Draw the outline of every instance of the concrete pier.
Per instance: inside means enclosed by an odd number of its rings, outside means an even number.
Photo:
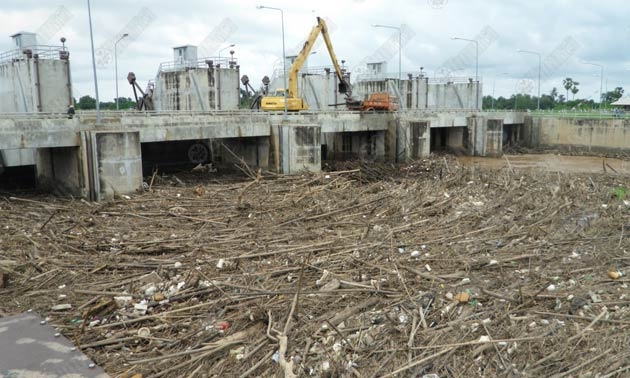
[[[294,125],[283,123],[274,128],[272,135],[272,145],[277,146],[280,171],[285,174],[297,174],[305,170],[318,173],[321,169],[321,126],[317,125]]]
[[[468,139],[467,143],[468,149],[468,154],[472,156],[500,156],[502,153],[503,129],[503,119],[490,119],[480,116],[468,117]]]
[[[89,144],[88,155],[90,174],[93,178],[90,187],[90,196],[96,200],[111,198],[120,194],[132,193],[142,188],[143,177],[142,172],[142,165],[141,148],[139,132],[135,131],[128,132],[124,131],[95,131],[89,133]]]

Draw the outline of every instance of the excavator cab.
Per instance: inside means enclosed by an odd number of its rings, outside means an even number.
[[[285,90],[282,88],[277,88],[272,96],[266,96],[262,97],[261,102],[261,109],[268,111],[284,111]],[[293,111],[308,110],[308,104],[300,97],[287,97],[287,111]]]

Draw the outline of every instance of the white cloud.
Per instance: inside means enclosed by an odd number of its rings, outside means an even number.
[[[421,65],[430,76],[445,61],[467,47],[464,42],[450,40],[452,35],[473,39],[486,25],[498,33],[497,41],[479,56],[479,73],[485,80],[485,92],[490,94],[494,82],[497,95],[510,95],[514,90],[516,83],[537,66],[537,57],[516,53],[518,48],[540,52],[544,59],[567,37],[571,36],[580,42],[580,49],[542,83],[542,93],[548,93],[553,86],[561,88],[562,78],[569,76],[582,83],[581,94],[590,94],[599,90],[599,68],[579,63],[585,59],[606,66],[604,79],[610,89],[619,86],[629,87],[627,50],[630,43],[630,30],[624,18],[626,5],[623,0],[603,0],[596,2],[577,2],[566,0],[556,0],[525,2],[513,0],[421,0],[412,2],[401,0],[321,0],[310,5],[291,1],[259,0],[261,4],[284,9],[286,54],[294,54],[316,22],[315,16],[328,17],[336,26],[331,36],[337,56],[350,67],[371,55],[397,31],[371,28],[370,24],[407,25],[416,33],[403,50],[403,72],[417,72]],[[91,0],[95,49],[125,31],[125,27],[145,6],[156,16],[154,21],[119,51],[118,59],[120,96],[132,97],[132,91],[125,78],[128,71],[134,71],[142,86],[155,77],[159,63],[173,60],[172,47],[185,44],[200,45],[211,31],[227,19],[237,26],[221,46],[234,43],[242,74],[248,74],[254,86],[258,86],[262,76],[272,74],[273,64],[281,57],[280,12],[255,9],[259,1],[243,0],[230,1],[222,0],[155,0],[143,3],[116,0],[108,1]],[[65,35],[71,53],[72,79],[78,95],[93,94],[92,69],[86,1],[70,0],[4,0],[0,19],[0,52],[12,48],[9,36],[19,31],[36,31],[63,5],[73,16],[53,37],[51,43],[57,44],[60,37]],[[111,64],[97,70],[101,101],[111,101],[114,96],[114,68]],[[308,64],[315,66],[331,64],[322,44]],[[474,76],[474,59],[461,72],[469,76]],[[397,71],[397,54],[389,62],[390,71]]]

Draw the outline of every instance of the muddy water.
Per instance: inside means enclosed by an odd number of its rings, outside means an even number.
[[[460,163],[466,166],[476,166],[493,169],[499,169],[509,167],[516,169],[533,169],[544,170],[552,172],[599,173],[604,173],[604,169],[608,172],[616,172],[622,174],[630,174],[630,161],[608,158],[584,156],[567,156],[552,154],[526,154],[522,155],[505,155],[499,158],[492,158],[463,156],[456,158]]]

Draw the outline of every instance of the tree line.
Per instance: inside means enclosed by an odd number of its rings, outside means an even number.
[[[88,95],[86,95],[79,98],[79,100],[73,99],[75,105],[75,109],[80,110],[92,110],[96,109],[96,99]],[[136,108],[136,103],[133,99],[126,97],[119,97],[118,100],[119,110],[132,110]],[[101,110],[116,110],[115,98],[112,102],[104,102],[100,101],[99,104]]]
[[[580,83],[567,76],[562,83],[562,87],[567,95],[559,93],[557,87],[553,87],[549,94],[542,94],[540,97],[540,109],[545,110],[586,110],[596,108],[606,108],[610,106],[610,103],[615,102],[623,96],[624,90],[622,87],[616,87],[614,90],[603,93],[598,103],[592,99],[581,99],[576,97],[580,89]],[[538,98],[539,97],[527,94],[514,94],[507,98],[502,96],[495,98],[488,95],[483,97],[483,109],[516,110],[525,110],[529,109],[533,110],[537,108]],[[572,95],[570,100],[569,92]]]

